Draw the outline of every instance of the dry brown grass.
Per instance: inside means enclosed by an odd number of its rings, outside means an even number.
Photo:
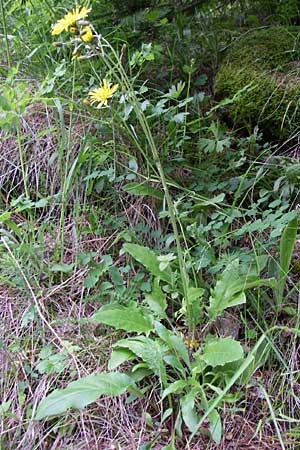
[[[70,122],[68,113],[64,117],[64,123],[60,122],[56,111],[45,103],[34,104],[27,108],[26,112],[20,119],[20,129],[22,150],[28,187],[33,199],[37,198],[39,193],[40,196],[48,196],[55,195],[59,190],[61,186],[61,170],[59,160],[59,151],[66,155],[68,148],[68,141],[67,136],[69,132]],[[0,129],[0,166],[1,172],[0,185],[3,197],[8,203],[11,196],[15,196],[23,192],[23,184],[21,170],[17,136],[16,132]],[[70,163],[71,165],[78,153],[82,139],[89,128],[76,118],[72,120],[71,130],[72,141],[70,155]]]

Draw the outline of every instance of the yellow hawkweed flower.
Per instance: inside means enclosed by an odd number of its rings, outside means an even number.
[[[64,17],[56,22],[53,27],[51,34],[54,35],[58,35],[64,31],[70,31],[74,33],[76,30],[73,29],[76,27],[76,22],[78,21],[86,18],[91,10],[91,8],[87,8],[84,6],[80,7],[77,7],[71,11],[67,13]]]
[[[82,28],[80,35],[81,40],[86,43],[91,42],[93,39],[93,33],[91,28],[89,28],[91,27],[87,25]]]
[[[195,340],[190,339],[186,339],[185,342],[186,346],[190,349],[193,350],[197,350],[199,347],[199,342],[198,342]]]
[[[105,79],[102,79],[104,80],[100,83],[100,87],[89,92],[88,95],[90,96],[91,100],[91,104],[98,103],[99,103],[97,107],[97,108],[101,108],[101,106],[105,105],[106,107],[109,98],[111,98],[118,88],[118,84],[114,85],[113,85]]]

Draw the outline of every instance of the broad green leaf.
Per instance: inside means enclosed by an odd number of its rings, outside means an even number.
[[[117,348],[112,351],[108,364],[108,370],[114,370],[118,367],[125,362],[134,358],[136,356],[131,351],[125,348]]]
[[[192,303],[190,304],[197,302],[202,298],[205,291],[203,288],[193,287],[189,287],[188,290],[188,295],[189,303]]]
[[[98,311],[92,316],[92,320],[96,322],[105,324],[113,327],[117,329],[132,332],[141,333],[145,333],[149,332],[153,329],[153,325],[150,317],[145,314],[142,310],[133,305],[128,306],[124,306],[117,304],[112,304],[108,305],[105,305]]]
[[[47,198],[43,198],[41,199],[34,204],[35,208],[41,208],[45,207],[48,204],[49,200]]]
[[[117,286],[122,286],[124,283],[124,281],[122,277],[118,268],[118,267],[113,266],[109,268],[109,273],[111,277],[113,283]]]
[[[151,274],[168,283],[171,283],[172,279],[172,275],[170,267],[168,267],[162,272],[159,267],[160,263],[157,258],[156,254],[148,248],[137,244],[127,243],[123,244],[123,249],[131,255],[135,259],[147,268]]]
[[[210,427],[209,425],[209,427],[211,435],[213,440],[218,444],[221,442],[222,434],[222,425],[220,416],[216,410],[214,410],[208,415]]]
[[[202,359],[209,365],[213,367],[222,366],[228,363],[242,359],[244,354],[241,344],[230,337],[220,338],[206,344],[203,351]]]
[[[150,196],[158,200],[163,201],[164,195],[162,191],[158,189],[144,183],[130,182],[132,183],[127,183],[122,189],[126,192],[130,193],[131,194],[145,196]]]
[[[154,281],[153,286],[151,293],[145,295],[145,299],[149,306],[151,310],[157,314],[159,318],[164,318],[165,316],[165,311],[167,307],[166,295],[164,294],[159,285],[159,279],[155,277]]]
[[[134,388],[135,385],[132,379],[126,375],[116,372],[114,373],[105,373],[87,376],[71,383],[64,389],[57,389],[41,401],[36,412],[35,420],[40,420],[46,417],[60,414],[66,412],[69,408],[81,409],[98,399],[101,395],[116,396],[123,394],[130,387]]]
[[[199,420],[196,413],[194,405],[195,403],[195,398],[199,392],[199,387],[198,389],[197,387],[192,389],[189,393],[181,398],[181,408],[183,421],[184,421],[189,430],[189,431],[193,432],[197,429],[197,425]]]
[[[97,283],[100,277],[89,274],[85,279],[84,282],[84,287],[89,288],[90,288],[94,287]]]
[[[152,339],[142,336],[139,337],[120,340],[115,344],[114,343],[114,348],[124,348],[128,349],[144,361],[151,370],[160,378],[162,383],[165,384],[166,382],[166,374],[164,362],[163,358],[165,350],[158,342]]]

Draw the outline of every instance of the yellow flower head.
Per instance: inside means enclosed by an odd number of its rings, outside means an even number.
[[[118,88],[118,84],[114,85],[113,85],[105,79],[102,79],[104,80],[100,83],[100,87],[89,92],[88,95],[90,96],[91,100],[91,104],[98,103],[99,103],[97,107],[97,108],[101,108],[101,106],[105,105],[106,107],[109,98],[111,98]]]
[[[78,21],[86,18],[91,10],[91,8],[88,8],[84,6],[80,7],[77,7],[71,11],[67,13],[64,17],[56,22],[53,27],[51,34],[54,35],[58,35],[64,31],[70,31],[74,32],[74,27],[76,27],[76,22]]]
[[[90,26],[86,25],[87,26],[83,26],[80,33],[80,37],[82,41],[87,43],[92,41],[93,39],[93,34],[92,30]]]

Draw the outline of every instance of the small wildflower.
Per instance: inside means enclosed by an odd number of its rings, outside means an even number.
[[[91,10],[91,8],[87,8],[84,6],[80,7],[77,7],[71,11],[67,13],[64,17],[56,22],[53,27],[51,34],[54,35],[58,35],[62,33],[64,31],[68,31],[72,33],[76,33],[76,22],[78,21],[86,18]]]
[[[190,339],[186,339],[185,342],[186,346],[190,349],[193,350],[197,350],[199,347],[199,342],[198,342],[195,340]]]
[[[97,107],[97,108],[101,108],[102,105],[106,106],[109,98],[111,98],[118,88],[118,84],[114,85],[113,85],[105,79],[102,79],[104,80],[100,83],[100,87],[89,92],[88,95],[90,96],[91,100],[91,104],[98,103],[99,103]]]
[[[82,41],[87,43],[92,41],[93,39],[93,33],[91,28],[89,28],[91,27],[87,25],[83,27],[80,34],[80,37]]]

